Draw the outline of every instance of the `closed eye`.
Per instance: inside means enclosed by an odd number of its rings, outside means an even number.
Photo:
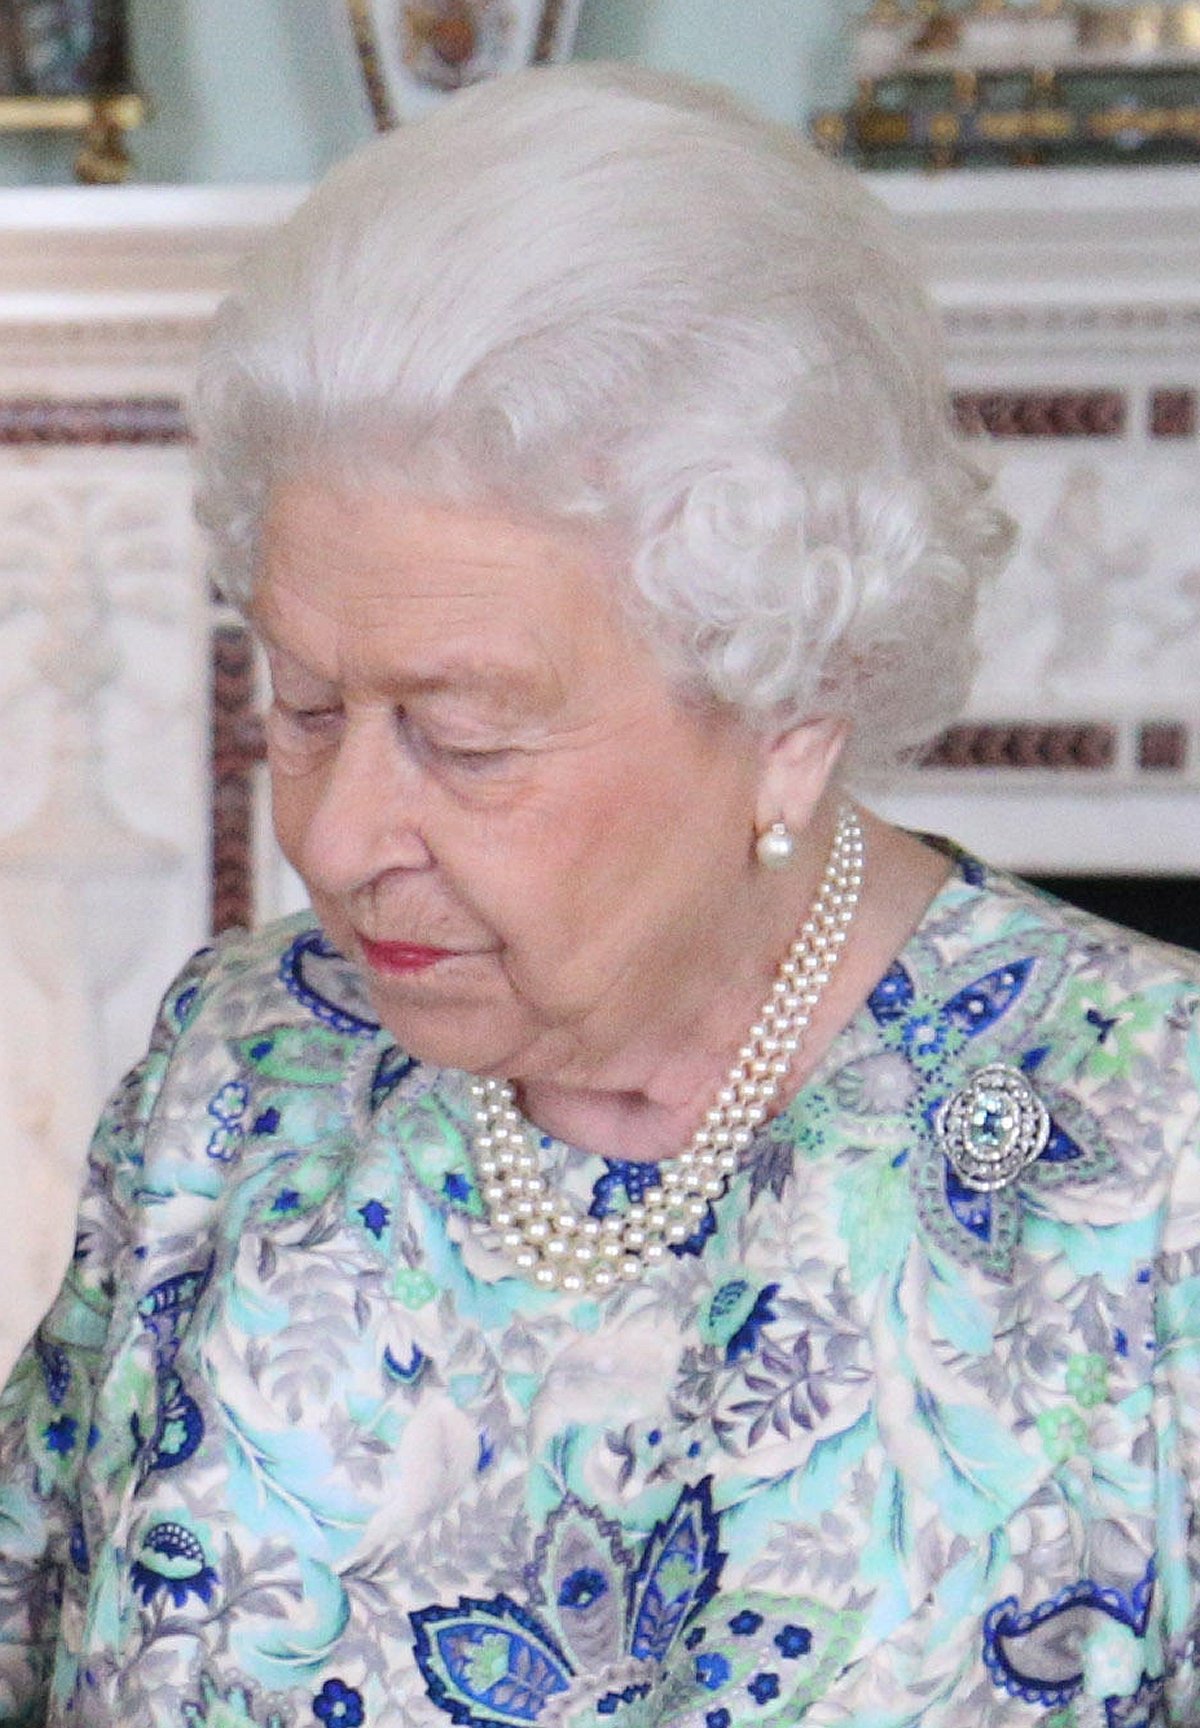
[[[397,719],[410,747],[418,758],[422,758],[435,769],[439,767],[469,774],[481,774],[501,766],[514,755],[514,750],[506,745],[478,744],[459,744],[433,736],[422,727],[418,726],[411,715],[400,712]]]
[[[289,704],[275,694],[271,706],[272,713],[289,726],[303,732],[319,732],[327,729],[342,718],[342,708],[336,704],[301,706]]]
[[[506,748],[473,748],[447,745],[425,740],[425,747],[431,756],[440,761],[470,772],[482,772],[498,766],[512,756],[513,752]]]

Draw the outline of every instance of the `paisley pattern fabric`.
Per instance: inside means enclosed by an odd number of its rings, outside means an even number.
[[[916,932],[790,1108],[760,1133],[701,1230],[640,1284],[597,1299],[535,1290],[480,1244],[466,1077],[414,1063],[377,1027],[353,973],[303,919],[198,956],[167,997],[149,1052],[100,1123],[71,1275],[0,1403],[0,1720],[187,1728],[748,1728],[908,1728],[1107,1728],[1198,1723],[1200,1387],[1200,965],[1097,923],[963,859]],[[936,1138],[938,1111],[992,1063],[1023,1074],[1050,1113],[1049,1141],[1017,1183],[990,1195],[962,1186]],[[622,1209],[657,1181],[652,1166],[599,1160],[546,1140],[553,1177],[596,1215]]]

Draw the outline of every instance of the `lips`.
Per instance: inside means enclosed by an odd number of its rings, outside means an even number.
[[[448,959],[454,958],[456,951],[418,943],[398,941],[376,941],[360,935],[359,941],[365,961],[372,969],[382,972],[401,975],[425,971]]]

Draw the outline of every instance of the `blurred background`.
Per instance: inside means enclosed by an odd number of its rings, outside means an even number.
[[[136,181],[162,183],[307,182],[372,133],[371,111],[349,40],[346,8],[336,0],[128,0],[126,11],[134,76],[148,98],[152,113],[130,142]],[[623,58],[721,80],[779,119],[800,122],[810,111],[847,101],[851,84],[848,0],[583,0],[574,52],[581,57]],[[68,140],[10,139],[0,152],[0,183],[53,183],[71,180],[73,149]]]

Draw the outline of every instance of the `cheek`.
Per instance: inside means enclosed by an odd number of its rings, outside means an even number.
[[[589,829],[594,863],[581,865],[580,876],[591,874],[591,895],[579,908],[580,920],[591,920],[593,906],[611,919],[616,938],[634,941],[641,949],[658,953],[666,965],[673,965],[726,916],[739,895],[749,849],[749,819],[745,814],[746,794],[739,774],[728,772],[722,762],[704,762],[699,773],[680,775],[678,758],[637,767],[617,786]]]
[[[589,848],[609,854],[616,869],[623,865],[633,879],[656,869],[670,870],[694,848],[697,835],[703,835],[705,853],[722,851],[729,827],[730,809],[744,801],[725,764],[707,755],[698,759],[683,749],[660,744],[657,749],[635,749],[581,801],[580,815]]]
[[[708,819],[697,815],[705,796],[683,787],[677,773],[660,763],[642,761],[615,763],[604,776],[590,778],[550,807],[543,808],[518,847],[500,849],[497,858],[505,889],[521,909],[523,925],[542,948],[558,946],[567,954],[589,950],[609,939],[619,942],[621,931],[659,919],[700,887],[688,862],[698,856],[694,834],[698,821],[708,835]]]
[[[313,773],[300,772],[269,745],[267,759],[273,826],[280,848],[293,868],[299,868],[304,837],[318,794]]]

